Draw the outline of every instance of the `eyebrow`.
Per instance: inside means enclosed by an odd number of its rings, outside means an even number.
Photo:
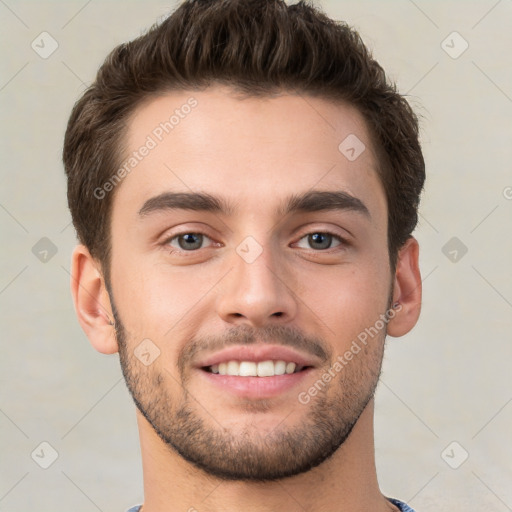
[[[309,191],[302,194],[294,194],[285,199],[284,203],[277,209],[276,214],[280,216],[284,216],[292,213],[340,210],[348,210],[357,212],[371,219],[368,208],[360,199],[344,191]],[[189,192],[166,192],[146,200],[138,213],[141,218],[152,213],[178,209],[219,213],[229,216],[234,214],[236,206],[223,198],[206,193]]]

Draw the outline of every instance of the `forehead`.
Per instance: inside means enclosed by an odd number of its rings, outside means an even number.
[[[377,172],[377,160],[365,121],[357,109],[349,105],[303,95],[283,94],[278,96],[239,98],[228,88],[217,86],[201,91],[174,91],[148,100],[138,107],[130,119],[124,143],[124,176],[116,193],[114,203],[141,207],[145,200],[164,191],[202,191],[234,199],[240,208],[261,210],[267,203],[275,210],[275,205],[270,203],[280,195],[286,198],[300,190],[317,189],[340,189],[357,196],[366,196],[367,202],[382,203],[384,196]],[[263,205],[261,197],[267,198]]]

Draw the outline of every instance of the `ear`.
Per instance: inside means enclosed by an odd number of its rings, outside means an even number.
[[[421,275],[419,269],[419,245],[417,241],[414,237],[410,237],[399,251],[394,280],[393,297],[392,304],[398,304],[393,310],[395,314],[388,323],[387,331],[389,335],[396,337],[402,336],[410,331],[418,321],[421,307],[422,287]]]
[[[78,321],[94,348],[103,354],[112,354],[118,351],[118,347],[115,335],[114,323],[110,301],[99,263],[91,256],[87,248],[83,245],[78,245],[74,250],[72,256],[71,283],[71,290]]]

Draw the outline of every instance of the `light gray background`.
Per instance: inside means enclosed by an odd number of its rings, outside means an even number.
[[[376,454],[379,479],[383,493],[406,500],[419,511],[512,511],[512,380],[511,376],[512,282],[512,168],[512,1],[361,1],[325,0],[321,4],[329,15],[353,24],[422,117],[422,139],[428,174],[417,235],[421,245],[421,266],[424,278],[424,306],[418,326],[402,339],[390,338],[376,401]],[[133,407],[121,376],[117,357],[95,353],[76,321],[69,291],[70,256],[75,240],[66,201],[66,186],[60,158],[64,129],[72,106],[112,46],[134,37],[166,13],[175,3],[159,1],[0,1],[2,152],[0,204],[1,243],[0,306],[2,320],[0,424],[1,442],[0,511],[120,511],[143,500],[139,447]],[[53,54],[44,60],[30,46],[46,30],[60,45]],[[57,247],[58,253],[43,263],[32,252],[33,246],[45,236]],[[50,462],[51,449],[38,446],[46,440],[59,455],[47,470],[35,463]],[[452,58],[464,45],[454,30],[470,45],[458,58]],[[454,236],[459,247],[444,246]],[[461,258],[461,243],[469,250]]]

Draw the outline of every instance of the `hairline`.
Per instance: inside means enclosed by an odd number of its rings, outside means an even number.
[[[267,99],[290,95],[299,97],[303,95],[324,100],[336,105],[343,105],[356,110],[361,117],[368,135],[374,163],[373,169],[376,173],[384,194],[386,210],[386,241],[390,267],[393,273],[396,268],[397,257],[399,248],[391,255],[390,239],[389,204],[386,187],[383,180],[386,170],[390,165],[389,159],[385,150],[381,145],[373,126],[359,105],[353,101],[347,100],[341,92],[337,94],[333,91],[309,89],[298,87],[267,85],[263,83],[260,89],[248,90],[240,83],[219,79],[214,79],[207,83],[197,82],[192,82],[186,86],[174,86],[162,87],[157,90],[148,92],[133,101],[130,110],[114,138],[115,152],[114,158],[115,164],[109,175],[109,179],[113,176],[122,163],[127,158],[129,133],[132,128],[134,120],[140,111],[156,100],[175,93],[200,92],[219,87],[228,93],[235,99],[242,101],[248,99]],[[101,267],[105,278],[110,277],[112,246],[112,216],[115,197],[122,185],[122,181],[108,196],[107,209],[105,219],[105,250],[103,254],[104,263],[98,258]]]

